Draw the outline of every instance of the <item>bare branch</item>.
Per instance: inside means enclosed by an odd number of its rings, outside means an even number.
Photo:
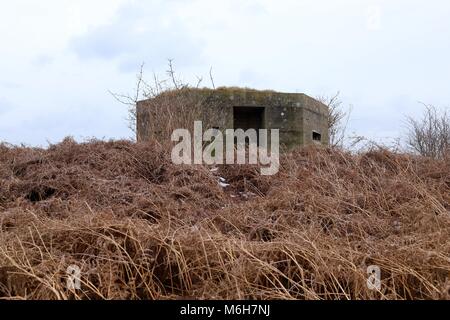
[[[320,96],[316,99],[324,104],[328,107],[328,123],[330,142],[330,147],[343,147],[347,128],[352,108],[351,105],[347,111],[342,108],[342,102],[339,97],[341,92],[337,92],[334,96],[329,97],[325,96]]]
[[[450,114],[445,110],[441,112],[435,107],[431,105],[422,104],[425,106],[425,110],[421,119],[415,119],[412,117],[407,117],[408,132],[407,135],[407,144],[411,150],[421,155],[433,158],[442,158],[449,154],[450,148]]]
[[[196,76],[198,81],[197,80],[196,88],[199,88],[201,83],[203,80],[203,78],[202,77]]]
[[[137,105],[138,101],[142,100],[160,98],[155,104],[154,112],[158,112],[161,116],[162,123],[157,123],[149,124],[149,126],[154,126],[163,125],[167,127],[174,126],[177,120],[174,114],[174,109],[183,110],[182,114],[188,114],[193,117],[198,113],[198,106],[192,101],[184,96],[183,101],[171,101],[168,103],[170,99],[166,97],[162,97],[166,92],[174,90],[181,90],[192,86],[188,83],[184,83],[177,77],[173,62],[173,59],[168,59],[168,68],[165,79],[160,79],[157,74],[153,71],[153,81],[149,85],[144,79],[144,63],[141,64],[139,71],[136,76],[136,85],[132,94],[120,94],[109,91],[116,101],[128,106],[129,110],[128,114],[129,128],[136,134]],[[197,82],[195,87],[199,88],[204,78],[197,76]],[[210,78],[214,88],[215,86],[212,74],[212,67],[210,73]],[[186,117],[181,120],[185,120],[190,117]],[[173,108],[172,104],[177,106]],[[170,113],[166,111],[171,110]]]
[[[214,80],[212,72],[213,68],[211,66],[209,74],[210,75],[210,79],[212,84],[213,89],[216,89]]]
[[[179,84],[176,78],[175,73],[173,66],[173,59],[168,59],[168,62],[169,70],[167,70],[167,75],[168,73],[169,77],[173,84],[175,89],[179,89]]]

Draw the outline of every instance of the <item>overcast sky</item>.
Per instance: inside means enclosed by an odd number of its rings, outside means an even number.
[[[211,66],[217,86],[243,86],[289,92],[302,92],[312,96],[331,95],[340,90],[345,105],[354,105],[348,131],[374,139],[400,136],[403,130],[404,116],[418,114],[421,109],[420,101],[444,108],[450,107],[450,2],[446,0],[288,0],[269,1],[167,0],[162,1],[104,0],[2,0],[0,6],[0,141],[46,146],[48,142],[55,143],[70,135],[80,140],[87,138],[127,138],[133,136],[126,123],[127,109],[113,99],[107,91],[132,92],[140,63],[145,62],[148,77],[154,72],[164,74],[167,58],[172,58],[179,74],[187,81],[195,82],[195,75],[205,76],[205,83]]]

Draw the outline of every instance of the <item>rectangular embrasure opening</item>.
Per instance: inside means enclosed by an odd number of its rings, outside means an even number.
[[[321,134],[315,131],[313,131],[313,141],[321,142],[322,138]]]
[[[257,133],[257,137],[259,137],[259,129],[265,129],[264,121],[265,107],[233,107],[234,117],[234,130],[241,129],[245,131],[251,129],[255,129]],[[259,138],[257,142],[259,146]]]

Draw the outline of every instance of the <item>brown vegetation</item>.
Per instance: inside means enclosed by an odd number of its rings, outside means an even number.
[[[411,117],[407,117],[407,124],[408,128],[407,139],[407,145],[411,150],[420,155],[435,158],[441,158],[448,157],[450,150],[450,114],[445,109],[441,110],[431,105],[425,105],[425,110],[423,113],[422,118],[418,119]]]
[[[174,166],[164,148],[156,144],[136,144],[127,141],[107,142],[95,141],[79,144],[68,139],[45,150],[0,145],[0,297],[18,299],[175,299],[183,298],[224,299],[450,299],[450,161],[394,154],[382,149],[355,155],[336,150],[306,148],[282,156],[280,173],[272,177],[260,176],[257,168],[250,166],[224,166],[215,171],[205,166]],[[382,287],[380,292],[368,290],[366,268],[370,265],[379,265],[382,271]],[[70,264],[81,267],[82,290],[72,291],[66,288],[67,268]],[[220,175],[231,185],[225,189],[218,185]]]

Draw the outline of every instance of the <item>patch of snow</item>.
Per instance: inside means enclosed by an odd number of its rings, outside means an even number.
[[[256,196],[256,194],[252,192],[239,192],[240,196],[245,199],[250,199],[248,198],[252,197]]]
[[[229,186],[231,185],[226,183],[226,179],[222,177],[219,177],[219,186],[223,187],[221,188],[225,188]]]
[[[230,184],[222,183],[224,182],[219,182],[219,186],[223,188],[225,188],[229,186],[230,186]]]

